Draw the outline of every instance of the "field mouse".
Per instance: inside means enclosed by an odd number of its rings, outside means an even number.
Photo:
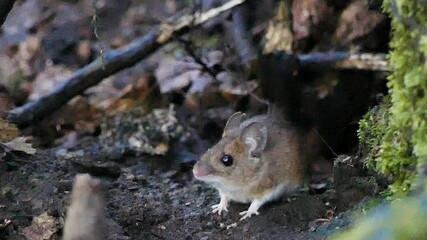
[[[230,117],[226,124],[222,137],[219,142],[206,152],[194,166],[193,171],[195,178],[211,185],[219,191],[220,202],[212,207],[213,213],[226,211],[230,201],[245,203],[251,203],[248,209],[240,213],[242,220],[258,214],[259,208],[267,202],[275,199],[285,193],[291,193],[301,186],[305,177],[306,167],[306,161],[310,154],[315,148],[309,149],[312,141],[316,141],[317,136],[313,136],[310,130],[304,130],[271,115],[260,115],[245,120],[245,114],[238,112]]]
[[[63,240],[96,240],[107,239],[107,231],[105,219],[105,203],[103,190],[100,181],[92,177],[88,174],[78,174],[75,181],[72,192],[71,203],[68,209],[63,232]]]

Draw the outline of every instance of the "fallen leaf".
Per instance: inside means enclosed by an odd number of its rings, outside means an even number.
[[[226,72],[222,72],[224,73],[218,74],[218,79],[221,83],[219,87],[220,90],[224,93],[232,94],[233,95],[242,96],[247,95],[253,92],[258,86],[258,85],[257,81],[243,81],[239,82],[235,80],[239,77],[233,76],[233,75]]]
[[[24,152],[31,155],[36,153],[36,149],[32,148],[31,144],[25,142],[25,138],[23,137],[19,137],[17,138],[16,138],[11,141],[4,144],[5,145],[10,148],[14,151],[19,151]]]
[[[16,125],[8,123],[8,122],[2,119],[0,119],[0,142],[7,142],[11,141],[19,136],[19,130]]]
[[[138,106],[142,106],[148,112],[152,111],[153,105],[160,104],[161,98],[158,86],[154,79],[149,75],[144,75],[136,80],[136,81],[128,85],[123,89],[121,91],[118,98],[108,100],[107,108],[107,114],[112,115],[129,110],[130,109]]]
[[[32,224],[30,226],[23,229],[23,233],[27,240],[51,240],[58,239],[58,223],[56,219],[54,217],[50,216],[45,212],[38,216],[33,218]]]
[[[318,37],[322,35],[324,29],[331,25],[331,17],[330,17],[333,13],[333,8],[329,6],[327,0],[300,0],[298,1],[293,1],[292,4],[293,28],[295,40],[300,40],[314,35]]]
[[[67,104],[53,114],[50,118],[45,120],[43,125],[39,126],[39,130],[43,128],[49,129],[52,125],[57,126],[69,125],[74,126],[74,130],[76,130],[79,134],[94,133],[101,117],[101,111],[90,103],[87,98],[79,96],[74,98]]]
[[[344,45],[349,43],[360,38],[369,34],[374,31],[377,26],[386,19],[386,16],[378,12],[369,9],[369,1],[359,0],[352,3],[343,11],[338,22],[337,28],[334,35],[336,41]]]
[[[188,92],[191,93],[195,93],[202,92],[207,85],[213,81],[212,76],[204,72],[201,66],[193,61],[181,61],[174,59],[166,58],[160,62],[159,67],[155,70],[155,75],[159,84],[160,91],[163,93],[166,93],[182,89],[192,84]]]
[[[276,16],[270,21],[265,35],[266,43],[264,48],[264,52],[269,52],[278,51],[282,50],[286,52],[292,52],[293,34],[291,30],[291,23],[289,20],[288,15],[289,13],[286,5],[284,1],[281,1],[277,9]]]

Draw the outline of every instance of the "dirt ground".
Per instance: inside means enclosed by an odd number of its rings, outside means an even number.
[[[66,212],[66,208],[70,202],[70,193],[75,174],[79,172],[88,172],[99,176],[107,190],[107,214],[110,239],[321,239],[330,234],[332,230],[346,226],[348,222],[333,217],[355,205],[368,194],[365,190],[348,183],[341,184],[320,194],[312,194],[302,191],[295,196],[282,198],[278,201],[265,205],[260,211],[260,215],[239,222],[239,212],[245,210],[248,206],[244,204],[232,204],[229,211],[222,215],[212,214],[210,206],[218,202],[219,198],[215,190],[204,184],[193,179],[190,166],[171,164],[167,158],[145,156],[139,157],[127,157],[116,162],[98,161],[95,156],[97,151],[96,138],[89,138],[96,143],[80,151],[82,158],[92,158],[99,167],[85,168],[84,165],[75,164],[76,160],[62,160],[58,149],[40,150],[33,156],[10,154],[0,164],[0,182],[2,182],[0,200],[0,219],[11,219],[13,224],[0,230],[0,239],[24,239],[30,236],[40,236],[34,228],[33,218],[45,212],[55,220],[56,232],[50,239],[58,239],[54,236],[61,235],[61,230]],[[345,175],[347,180],[355,181],[355,175],[348,172],[340,175]],[[117,179],[115,172],[110,169],[115,169],[121,173]],[[32,233],[28,228],[33,228]]]

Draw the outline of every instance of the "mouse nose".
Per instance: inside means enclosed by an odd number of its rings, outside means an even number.
[[[193,169],[193,175],[197,178],[201,177],[203,175],[202,171],[195,166]]]
[[[194,175],[196,179],[200,179],[201,178],[207,174],[206,167],[205,167],[201,165],[196,163],[194,166],[192,172],[193,170],[193,175]]]

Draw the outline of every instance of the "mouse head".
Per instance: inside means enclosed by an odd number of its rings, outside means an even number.
[[[261,156],[267,144],[267,128],[264,123],[258,122],[242,122],[245,118],[245,114],[238,112],[230,117],[225,127],[221,140],[204,154],[194,167],[193,172],[196,178],[203,181],[215,183],[231,182],[237,178],[243,180],[247,177],[253,176],[261,164]]]

